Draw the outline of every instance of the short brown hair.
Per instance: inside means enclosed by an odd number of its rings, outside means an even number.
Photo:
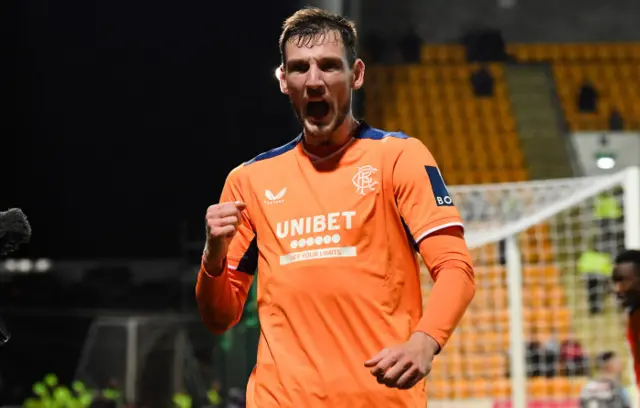
[[[298,11],[285,20],[282,27],[282,32],[279,41],[279,46],[283,64],[285,60],[285,44],[293,38],[298,38],[298,45],[300,46],[309,44],[316,36],[331,32],[335,32],[339,33],[344,46],[347,59],[349,64],[353,64],[357,57],[357,31],[354,22],[337,14],[318,8],[305,8]]]

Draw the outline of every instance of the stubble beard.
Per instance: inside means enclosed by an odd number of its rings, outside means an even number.
[[[292,105],[295,115],[305,131],[305,135],[316,142],[315,144],[319,146],[325,146],[333,144],[330,136],[346,121],[351,109],[351,95],[344,104],[338,107],[337,111],[329,122],[324,124],[314,124],[312,129],[309,127],[304,119],[304,108],[302,107],[297,108]]]

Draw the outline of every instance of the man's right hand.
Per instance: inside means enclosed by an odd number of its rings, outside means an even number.
[[[246,204],[238,201],[236,202],[229,202],[212,205],[207,209],[206,218],[206,230],[207,234],[204,255],[205,266],[208,272],[216,275],[222,273],[222,266],[227,254],[228,247],[231,240],[236,233],[241,221],[241,212],[246,208]]]

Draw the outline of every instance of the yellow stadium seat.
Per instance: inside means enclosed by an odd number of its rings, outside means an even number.
[[[495,330],[495,326],[491,328],[491,331],[479,334],[478,338],[481,344],[481,348],[483,353],[495,353],[500,351],[504,349],[507,345],[501,343],[501,339],[498,334],[493,330]],[[494,368],[494,361],[490,360],[487,368],[490,373]]]
[[[495,379],[490,383],[492,395],[497,398],[505,398],[510,397],[511,393],[511,385],[508,379],[504,378],[499,379]]]
[[[448,380],[438,379],[429,379],[427,382],[427,392],[430,398],[435,399],[448,399],[453,393],[449,384]]]
[[[561,331],[565,331],[569,330],[571,322],[571,315],[569,310],[565,308],[560,308],[555,311],[553,322],[553,326],[556,330]]]
[[[536,308],[544,306],[545,302],[545,288],[537,285],[533,285],[531,286],[527,286],[525,291],[523,289],[523,302],[531,308]]]
[[[371,92],[376,99],[367,99],[367,117],[379,117],[381,112],[387,118],[384,124],[395,130],[403,130],[400,124],[411,130],[430,147],[439,144],[444,146],[437,158],[446,172],[449,184],[491,183],[526,179],[523,156],[516,131],[515,121],[511,113],[509,96],[504,79],[504,70],[500,63],[487,64],[496,81],[494,98],[475,99],[468,76],[480,65],[464,63],[465,51],[461,45],[427,45],[422,49],[422,59],[426,64],[385,68],[375,67],[369,71],[375,75]],[[394,101],[393,110],[374,105]],[[442,151],[451,152],[452,158],[444,157]],[[379,126],[373,119],[369,119],[374,126]],[[473,165],[480,171],[471,171]]]
[[[572,390],[571,383],[568,378],[564,377],[558,377],[551,380],[550,389],[551,396],[559,399],[564,398],[568,398],[572,396]]]
[[[492,393],[490,386],[490,382],[484,378],[475,378],[470,381],[470,385],[471,390],[470,392],[472,397],[477,399],[490,397]]]
[[[559,279],[560,275],[559,269],[554,265],[547,265],[545,268],[545,276],[546,280],[552,281],[556,281]]]
[[[503,64],[491,63],[488,67],[495,79],[494,94],[491,98],[475,98],[468,76],[480,65],[465,63],[464,47],[448,45],[429,45],[422,48],[422,63],[402,66],[372,67],[367,72],[365,115],[374,126],[403,131],[423,141],[437,159],[448,185],[508,182],[529,180],[529,173],[513,113]],[[506,353],[509,349],[509,312],[506,269],[502,264],[499,244],[492,243],[471,250],[476,276],[476,297],[442,354],[437,357],[428,384],[430,399],[490,398],[503,399],[510,395],[510,384],[506,374],[508,362]],[[640,83],[640,44],[517,44],[508,46],[508,52],[522,61],[539,61],[551,64],[558,94],[566,120],[572,130],[602,130],[608,125],[608,116],[613,108],[620,109],[628,128],[640,127]],[[562,277],[565,272],[565,259],[556,255],[552,236],[556,233],[549,224],[539,224],[520,234],[519,241],[523,265],[523,292],[525,337],[543,341],[553,335],[561,340],[576,332],[572,320],[573,310]],[[531,398],[576,398],[581,381],[558,377],[550,379],[528,379],[528,393]],[[581,114],[576,107],[577,92],[586,77],[592,80],[600,94],[597,113]],[[425,297],[429,295],[430,279],[425,272]]]
[[[546,267],[543,265],[529,265],[524,267],[523,278],[525,285],[539,284],[545,281],[546,275],[545,277]]]
[[[578,61],[574,64],[567,65],[566,59],[554,61],[554,71],[557,87],[566,116],[567,121],[573,131],[596,131],[608,129],[608,118],[612,108],[618,109],[622,114],[625,121],[625,127],[629,129],[640,129],[640,113],[631,107],[640,103],[640,94],[633,91],[640,85],[636,69],[640,61],[640,43],[627,44],[619,43],[603,43],[601,44],[575,44],[572,49],[581,55]],[[599,94],[597,114],[578,114],[575,102],[579,87],[585,78],[591,79]]]
[[[454,389],[455,395],[454,393],[456,399],[464,399],[472,397],[472,382],[466,379],[455,379],[453,382]]]
[[[486,355],[487,360],[486,367],[487,367],[486,374],[487,378],[494,380],[505,377],[508,371],[508,362],[506,356],[503,352],[493,352],[490,354]],[[508,342],[502,344],[502,350],[508,350]]]
[[[551,284],[547,283],[548,291],[548,301],[547,306],[553,310],[555,310],[566,305],[566,301],[563,289],[559,286],[557,282]]]
[[[528,395],[534,398],[542,398],[549,397],[550,393],[550,388],[548,379],[544,378],[532,378],[527,381],[527,391]]]

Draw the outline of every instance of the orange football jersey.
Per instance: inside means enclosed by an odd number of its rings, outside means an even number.
[[[424,382],[409,390],[391,389],[379,384],[363,363],[386,347],[407,341],[422,316],[422,299],[416,243],[431,233],[450,226],[463,226],[459,214],[452,202],[434,159],[422,142],[401,133],[391,133],[372,128],[362,123],[353,139],[331,156],[318,158],[305,151],[301,135],[286,145],[262,154],[229,173],[220,202],[241,201],[247,204],[238,232],[230,244],[225,271],[218,277],[210,276],[203,267],[199,276],[199,295],[207,299],[206,307],[201,306],[203,318],[210,329],[216,332],[226,331],[239,320],[254,273],[258,273],[258,309],[261,331],[256,366],[248,383],[247,404],[248,408],[303,407],[361,408],[424,407],[426,403]]]

